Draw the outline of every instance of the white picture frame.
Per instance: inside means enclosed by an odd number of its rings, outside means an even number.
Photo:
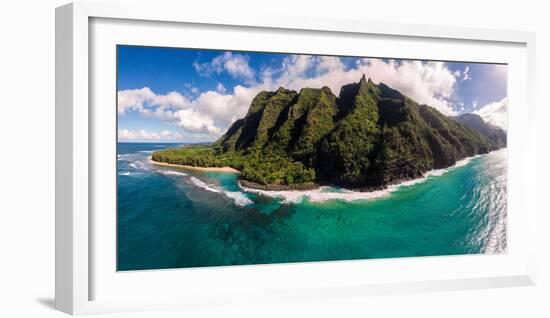
[[[351,296],[518,286],[532,285],[535,281],[535,228],[536,211],[534,194],[527,191],[519,191],[536,182],[535,155],[536,151],[535,72],[535,34],[529,32],[490,30],[345,20],[301,19],[277,16],[235,15],[227,16],[210,12],[193,12],[176,5],[151,8],[143,5],[119,6],[114,2],[107,4],[95,4],[79,2],[56,8],[56,270],[56,308],[69,314],[80,314],[255,301],[259,302],[347,297]],[[518,92],[516,96],[525,106],[514,111],[509,123],[511,164],[515,167],[524,167],[520,173],[511,175],[509,183],[519,192],[509,208],[522,212],[520,217],[511,219],[516,237],[521,237],[521,246],[504,256],[437,257],[426,260],[411,258],[405,260],[336,262],[249,266],[235,268],[194,270],[192,276],[213,275],[224,284],[230,284],[233,279],[252,282],[239,288],[220,288],[216,285],[209,286],[214,292],[194,292],[189,287],[186,293],[174,293],[171,297],[169,288],[166,293],[135,295],[120,299],[114,295],[105,298],[96,295],[95,281],[104,277],[95,261],[100,255],[94,252],[97,244],[104,244],[92,238],[95,227],[103,225],[90,213],[97,204],[92,196],[98,157],[105,152],[97,151],[97,134],[92,117],[98,116],[91,107],[98,97],[90,93],[94,88],[92,61],[97,53],[91,45],[103,33],[97,32],[93,24],[99,20],[161,24],[158,31],[168,33],[178,25],[205,26],[214,30],[228,28],[245,28],[259,32],[315,32],[316,36],[363,36],[419,39],[436,43],[447,41],[459,46],[468,41],[471,45],[494,44],[516,47],[518,51],[517,81],[511,83]],[[177,270],[145,274],[154,279],[117,273],[113,267],[113,275],[126,275],[114,285],[106,285],[116,293],[145,282],[145,288],[183,274]],[[385,273],[379,281],[363,274],[364,279],[328,278],[327,273],[342,271],[354,272],[361,276],[367,265]],[[437,275],[421,275],[421,267],[446,267]],[[292,272],[294,284],[276,284],[275,280]],[[275,278],[260,289],[253,284],[265,275]],[[418,270],[418,274],[395,275],[400,268]],[[114,37],[107,45],[115,44],[118,37]],[[115,240],[114,236],[108,234],[106,240]],[[469,269],[480,265],[484,270]],[[527,142],[514,142],[521,139]]]

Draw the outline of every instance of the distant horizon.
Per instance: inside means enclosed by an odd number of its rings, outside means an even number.
[[[507,90],[507,65],[490,63],[439,61],[315,55],[199,49],[169,48],[134,46],[117,46],[117,84],[118,142],[133,143],[196,143],[213,142],[223,135],[234,121],[244,117],[254,96],[261,91],[273,91],[280,87],[298,91],[304,87],[317,88],[328,86],[334,94],[338,95],[342,85],[358,82],[363,74],[377,84],[382,82],[422,104],[427,104],[447,116],[453,116],[469,113],[480,115],[485,121],[506,130]]]

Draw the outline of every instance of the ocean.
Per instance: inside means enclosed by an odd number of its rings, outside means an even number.
[[[455,166],[444,170],[431,171],[425,178],[390,187],[386,190],[372,193],[363,193],[330,187],[314,191],[266,193],[239,187],[237,174],[228,172],[207,172],[155,165],[150,162],[151,152],[177,145],[162,143],[118,143],[117,163],[117,267],[118,271],[235,265],[429,256],[469,254],[496,254],[506,252],[507,161],[506,148],[462,161]]]

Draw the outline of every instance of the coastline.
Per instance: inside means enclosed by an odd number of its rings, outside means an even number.
[[[311,182],[312,183],[307,183],[288,185],[263,185],[253,182],[246,180],[242,179],[238,182],[244,188],[248,188],[257,190],[268,191],[298,191],[311,190],[320,189],[321,185]]]
[[[452,166],[446,168],[427,171],[423,176],[415,179],[408,180],[393,184],[388,184],[384,189],[377,189],[370,191],[363,191],[340,188],[336,188],[328,186],[321,186],[315,189],[299,190],[267,190],[251,188],[244,185],[239,181],[238,185],[243,191],[273,198],[278,198],[283,199],[282,203],[298,203],[307,197],[310,202],[322,202],[330,200],[337,200],[350,201],[375,199],[385,197],[402,187],[406,187],[427,181],[430,177],[438,177],[457,168],[464,166],[471,162],[472,160],[482,156],[487,155],[493,152],[502,150],[507,148],[503,148],[484,154],[480,154],[459,160]]]
[[[329,186],[321,186],[318,188],[310,190],[288,190],[276,191],[262,190],[245,187],[239,182],[239,186],[243,191],[272,198],[278,198],[283,199],[282,203],[298,203],[307,197],[312,202],[322,202],[330,200],[337,200],[350,201],[374,199],[383,197],[390,193],[386,190],[378,190],[370,192],[360,192],[344,189],[340,189],[340,192],[330,190],[334,189]]]
[[[186,165],[174,164],[167,163],[155,161],[150,157],[149,160],[152,164],[157,165],[171,167],[175,167],[184,169],[201,171],[212,172],[221,172],[240,173],[240,171],[231,167],[227,166],[221,167],[199,167]]]
[[[345,201],[368,200],[385,197],[397,190],[401,188],[410,186],[427,181],[430,177],[438,177],[457,168],[467,165],[472,160],[491,153],[499,151],[505,151],[506,148],[502,148],[485,154],[480,154],[456,161],[454,165],[446,168],[427,171],[422,177],[390,184],[383,188],[368,191],[357,189],[348,189],[317,184],[310,184],[299,186],[293,188],[284,186],[271,188],[270,186],[258,186],[252,182],[244,180],[238,180],[238,186],[242,191],[267,197],[283,199],[282,203],[297,203],[308,197],[310,202],[323,202],[329,200],[341,200]],[[220,172],[241,173],[238,170],[227,166],[223,167],[199,167],[158,162],[149,158],[150,163],[157,165],[202,171],[213,171]]]

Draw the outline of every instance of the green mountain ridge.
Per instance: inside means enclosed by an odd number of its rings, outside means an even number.
[[[506,145],[505,133],[494,126],[489,130],[474,119],[463,117],[449,118],[430,106],[419,104],[396,90],[382,83],[377,85],[363,76],[359,82],[344,85],[338,97],[326,86],[320,89],[304,88],[298,92],[282,88],[274,92],[260,92],[253,100],[245,117],[234,122],[223,136],[210,146],[189,147],[163,150],[153,154],[153,160],[171,163],[198,166],[230,166],[241,171],[241,180],[244,185],[267,189],[297,189],[312,188],[322,184],[331,184],[353,189],[368,190],[384,188],[388,185],[420,177],[429,170],[445,168],[454,165],[457,160],[498,149]]]
[[[490,140],[497,146],[500,148],[505,147],[507,142],[507,138],[506,131],[498,127],[484,121],[481,116],[475,114],[468,113],[457,116],[451,118],[456,121],[478,132],[486,137]]]

